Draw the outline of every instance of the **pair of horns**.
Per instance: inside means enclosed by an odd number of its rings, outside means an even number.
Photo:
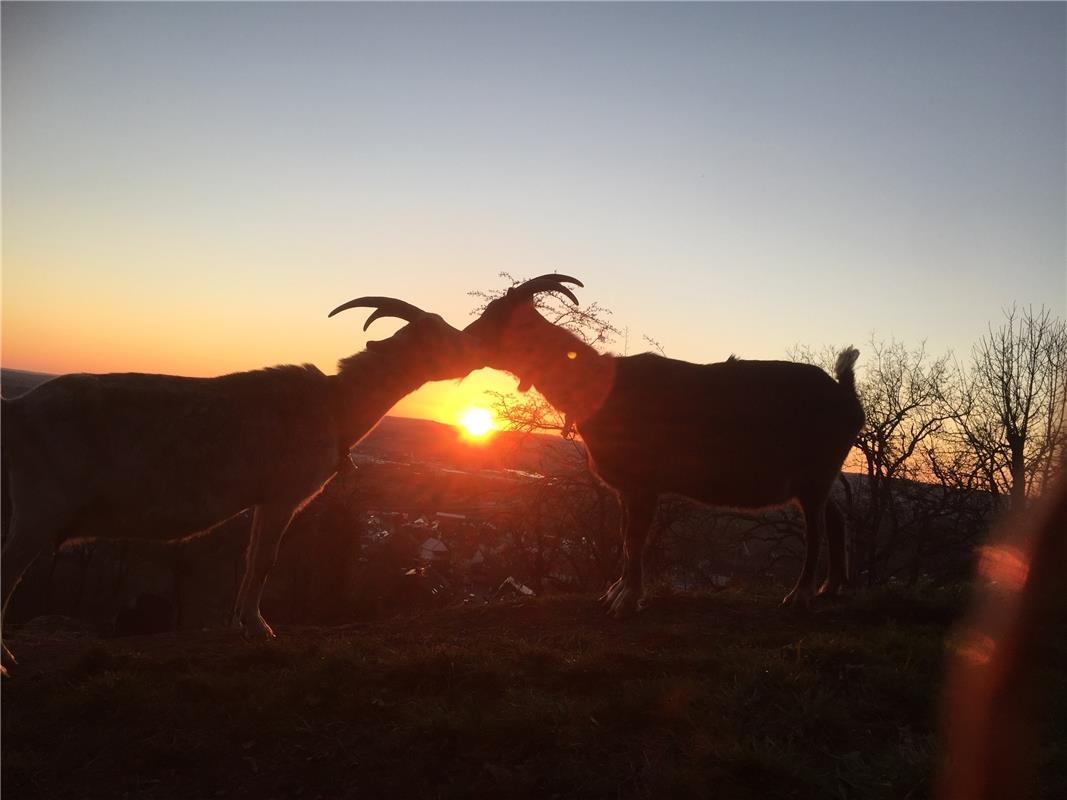
[[[410,322],[428,313],[415,306],[399,299],[379,296],[367,296],[354,299],[340,305],[331,311],[327,317],[331,317],[345,310],[356,307],[374,308],[375,310],[368,318],[363,327],[364,332],[377,318],[394,317]],[[579,279],[555,273],[542,275],[524,282],[507,290],[504,298],[510,303],[517,303],[530,299],[536,294],[541,292],[552,291],[561,293],[577,306],[578,300],[571,290],[564,284],[569,283],[584,288],[584,284]]]
[[[571,290],[563,284],[568,283],[584,288],[584,284],[578,279],[569,276],[552,273],[539,276],[509,289],[504,296],[510,302],[518,303],[530,299],[537,293],[549,291],[561,293],[577,306],[578,300]]]
[[[327,317],[331,317],[345,310],[356,307],[374,308],[375,310],[367,319],[363,327],[364,332],[377,318],[394,317],[410,322],[428,313],[413,305],[399,299],[377,296],[367,296],[354,299],[342,304],[331,311]]]

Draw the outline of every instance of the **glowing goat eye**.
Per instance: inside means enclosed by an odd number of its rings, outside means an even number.
[[[573,360],[577,358],[577,352],[573,351],[568,351],[566,355],[568,359]]]

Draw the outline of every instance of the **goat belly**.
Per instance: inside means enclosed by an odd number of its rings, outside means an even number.
[[[193,503],[169,500],[158,502],[131,504],[119,504],[99,499],[94,502],[79,516],[75,525],[65,532],[70,538],[137,539],[164,541],[183,538],[212,528],[246,509],[210,507],[197,506]]]
[[[704,475],[702,480],[682,481],[666,487],[666,491],[677,493],[709,505],[745,509],[755,509],[778,506],[788,503],[793,497],[789,481],[786,476],[775,474],[765,474],[757,477],[732,473],[713,476]]]
[[[586,437],[592,470],[606,483],[621,492],[649,494],[676,493],[707,504],[744,508],[756,508],[786,504],[793,496],[794,477],[783,461],[764,448],[738,448],[728,441],[715,441],[710,437],[659,432],[650,436],[646,429],[646,436],[620,435],[613,439]]]

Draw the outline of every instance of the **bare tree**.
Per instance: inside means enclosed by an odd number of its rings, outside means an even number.
[[[485,391],[495,418],[503,424],[505,429],[525,433],[532,433],[544,431],[563,431],[565,427],[564,415],[551,406],[539,392],[531,389],[524,395],[519,395],[513,392]]]
[[[1062,460],[1062,443],[1065,376],[1067,372],[1067,334],[1063,320],[1054,318],[1048,308],[1013,308],[1004,312],[1005,320],[999,328],[991,326],[975,347],[960,415],[960,434],[980,466],[990,492],[1010,495],[1012,507],[1018,509],[1025,505],[1027,497],[1048,480],[1056,463]]]
[[[883,578],[889,560],[898,556],[906,538],[917,554],[925,547],[921,540],[923,532],[908,530],[919,525],[929,514],[913,514],[914,498],[904,490],[905,481],[931,480],[932,474],[926,459],[929,452],[940,450],[940,433],[955,414],[955,405],[950,402],[957,382],[949,364],[949,355],[930,358],[923,343],[913,350],[896,341],[883,342],[872,336],[857,384],[866,419],[846,466],[867,475],[859,493],[859,513],[854,516],[856,563],[866,573],[869,586]],[[816,364],[826,369],[833,363],[834,349],[829,346],[820,350],[797,346],[788,352],[791,359]]]

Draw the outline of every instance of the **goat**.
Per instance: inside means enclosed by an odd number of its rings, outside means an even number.
[[[339,361],[337,375],[327,376],[312,365],[288,365],[209,378],[144,374],[62,375],[21,396],[2,400],[2,458],[7,538],[0,567],[4,613],[23,572],[46,548],[74,538],[139,538],[169,540],[206,530],[251,507],[254,511],[245,569],[231,622],[248,636],[271,638],[275,635],[259,611],[262,590],[284,534],[295,513],[316,496],[339,469],[350,467],[348,453],[399,399],[428,381],[461,377],[482,366],[473,339],[447,324],[441,317],[390,297],[360,297],[336,307],[329,316],[354,307],[374,308],[363,329],[380,317],[396,317],[409,322],[388,339],[368,342],[365,350]]]
[[[590,469],[620,496],[625,569],[601,600],[616,618],[633,613],[643,603],[642,557],[659,494],[671,492],[713,505],[753,509],[780,506],[796,500],[805,515],[807,551],[801,576],[783,603],[807,607],[812,599],[820,539],[827,530],[830,544],[829,575],[819,594],[835,595],[847,582],[843,519],[827,497],[865,417],[856,393],[853,368],[859,352],[850,346],[839,354],[834,371],[837,382],[816,366],[788,362],[730,359],[723,363],[695,364],[648,353],[626,357],[600,354],[568,331],[550,323],[535,310],[532,299],[538,292],[559,292],[576,304],[577,300],[564,283],[583,284],[564,275],[544,275],[521,284],[488,304],[479,318],[464,330],[485,345],[487,364],[518,376],[520,392],[535,386],[566,419],[565,434],[577,430],[586,445]]]

